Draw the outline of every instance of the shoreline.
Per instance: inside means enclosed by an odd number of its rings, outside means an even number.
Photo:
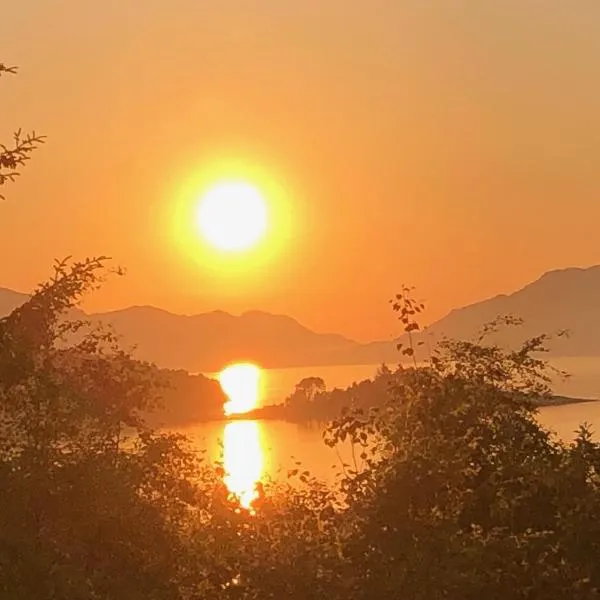
[[[297,419],[288,417],[282,409],[282,405],[270,405],[265,407],[260,408],[244,413],[240,413],[227,416],[206,418],[197,420],[194,420],[194,424],[209,423],[226,423],[230,422],[258,420],[265,421],[281,421],[298,424],[313,423],[320,422],[315,419]],[[535,404],[536,409],[546,408],[570,405],[600,402],[600,398],[574,398],[563,396],[554,396],[551,399]],[[328,422],[336,417],[332,418],[321,422]],[[188,425],[191,423],[183,423],[180,425]]]
[[[600,402],[600,398],[572,398],[564,396],[554,396],[551,400],[543,402],[536,404],[536,407],[541,408],[578,404]]]

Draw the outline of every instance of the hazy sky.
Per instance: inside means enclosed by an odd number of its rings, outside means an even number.
[[[36,154],[19,182],[4,189],[8,199],[0,205],[0,285],[26,291],[48,274],[53,257],[109,254],[129,270],[126,277],[112,280],[86,303],[86,309],[103,310],[133,304],[154,304],[175,312],[260,309],[290,314],[317,331],[333,330],[361,339],[386,338],[396,331],[386,301],[402,283],[414,284],[430,306],[430,319],[460,305],[514,289],[552,268],[600,264],[600,2],[596,0],[236,0],[22,0],[0,7],[1,62],[20,65],[20,76],[0,80],[0,140],[19,126],[48,134],[48,144]],[[208,176],[218,161],[234,161],[245,172],[259,173],[257,184],[277,189],[277,207],[291,222],[268,257],[223,264],[180,240],[173,220],[187,204],[194,179]]]

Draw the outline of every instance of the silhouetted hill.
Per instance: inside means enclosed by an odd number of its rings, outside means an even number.
[[[335,334],[318,334],[306,328],[290,317],[258,311],[250,311],[238,316],[219,311],[190,316],[177,315],[152,307],[135,306],[126,309],[94,315],[94,319],[109,323],[122,335],[125,345],[136,345],[135,356],[141,359],[155,362],[163,368],[183,368],[191,372],[201,371],[210,372],[219,370],[230,361],[255,360],[265,368],[328,364],[332,356],[344,350],[359,346],[356,342]]]
[[[430,344],[444,336],[463,339],[475,336],[484,324],[491,321],[500,315],[514,315],[524,319],[524,325],[517,327],[504,328],[493,340],[505,345],[514,345],[529,337],[545,333],[553,333],[559,330],[569,330],[569,336],[554,340],[550,348],[551,354],[562,356],[600,356],[600,265],[588,268],[569,268],[547,272],[538,279],[512,294],[504,294],[451,311],[447,316],[429,326],[426,332],[415,337],[423,342],[429,336]],[[377,342],[365,345],[339,357],[339,360],[366,364],[397,361],[398,357],[396,346],[397,341],[407,342],[405,338],[390,342]],[[425,343],[421,348],[421,354],[427,352]]]
[[[322,365],[329,364],[333,356],[345,350],[360,346],[355,342],[336,334],[318,334],[306,328],[291,317],[259,311],[248,311],[238,317],[223,311],[215,311],[191,316],[179,315],[151,306],[133,306],[122,310],[87,315],[92,320],[112,325],[126,347],[134,347],[133,353],[136,358],[152,362],[163,368],[174,369],[184,369],[190,372],[210,372],[217,371],[230,362],[248,360],[257,362],[267,368]],[[4,316],[26,301],[30,296],[4,288],[0,288],[0,316]],[[77,310],[77,319],[86,316]]]
[[[24,303],[29,299],[29,295],[6,288],[0,288],[0,316],[5,316]]]
[[[211,372],[220,370],[227,363],[244,360],[255,361],[267,368],[275,368],[343,364],[370,364],[399,362],[396,341],[385,341],[361,344],[340,335],[314,333],[289,316],[251,310],[237,317],[221,310],[191,316],[179,315],[151,306],[134,306],[120,310],[91,315],[92,319],[112,324],[127,346],[136,346],[134,353],[137,358],[153,362],[163,368],[182,369],[192,372]],[[558,339],[551,348],[553,354],[567,356],[600,356],[600,265],[589,268],[572,268],[548,272],[534,282],[511,294],[497,296],[450,312],[447,316],[431,325],[427,330],[431,343],[445,335],[464,339],[474,336],[483,324],[500,315],[511,314],[525,319],[523,327],[505,329],[496,340],[504,344],[516,344],[527,337],[568,328],[571,337]],[[28,298],[26,295],[0,287],[0,315],[6,314]]]

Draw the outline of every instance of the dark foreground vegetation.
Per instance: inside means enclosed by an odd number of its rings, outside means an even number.
[[[538,354],[547,339],[539,337],[513,353],[480,342],[446,342],[435,351],[428,367],[407,367],[397,376],[391,372],[378,409],[349,411],[327,428],[325,443],[353,443],[355,460],[342,471],[337,490],[329,489],[302,472],[298,481],[267,486],[248,512],[225,489],[220,466],[204,463],[182,436],[161,434],[149,428],[142,417],[159,403],[165,386],[155,367],[134,360],[122,350],[110,332],[63,320],[61,316],[100,281],[105,260],[58,265],[54,277],[36,291],[28,302],[0,322],[0,597],[14,599],[261,599],[265,598],[414,599],[516,598],[597,599],[600,585],[600,449],[585,428],[570,446],[556,441],[536,423],[534,402],[548,396],[548,370]],[[398,307],[412,321],[411,298],[402,295]]]

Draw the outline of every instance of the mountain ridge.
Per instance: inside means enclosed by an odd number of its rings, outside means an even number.
[[[266,368],[300,367],[351,364],[374,364],[384,362],[398,362],[400,357],[395,345],[404,338],[361,343],[337,333],[318,333],[308,328],[291,316],[254,309],[236,315],[221,310],[192,314],[178,314],[150,305],[134,305],[114,310],[87,314],[89,320],[112,324],[126,346],[134,347],[134,355],[164,368],[184,369],[193,372],[216,372],[229,363],[239,361],[254,361]],[[504,344],[515,345],[527,337],[567,329],[572,334],[553,343],[552,353],[567,356],[600,356],[600,264],[589,267],[570,267],[551,270],[513,292],[500,294],[452,310],[416,336],[417,341],[435,341],[445,337],[471,338],[486,323],[501,315],[510,314],[524,318],[524,326],[507,329],[496,336],[495,340]],[[0,315],[6,314],[28,299],[30,295],[0,286]]]
[[[542,334],[554,334],[561,331],[568,331],[569,335],[552,340],[549,348],[550,354],[568,356],[600,356],[600,264],[589,267],[570,267],[548,271],[533,281],[508,294],[500,294],[452,310],[414,336],[415,341],[425,341],[428,335],[431,343],[445,337],[467,339],[476,336],[483,326],[499,316],[510,315],[523,318],[523,326],[506,328],[491,337],[495,342],[513,347],[528,338]],[[401,336],[392,342],[374,342],[369,344],[370,352],[364,358],[385,362],[392,360],[397,354],[395,347],[398,342],[407,343],[406,336]],[[421,347],[420,358],[424,357],[425,350]]]

